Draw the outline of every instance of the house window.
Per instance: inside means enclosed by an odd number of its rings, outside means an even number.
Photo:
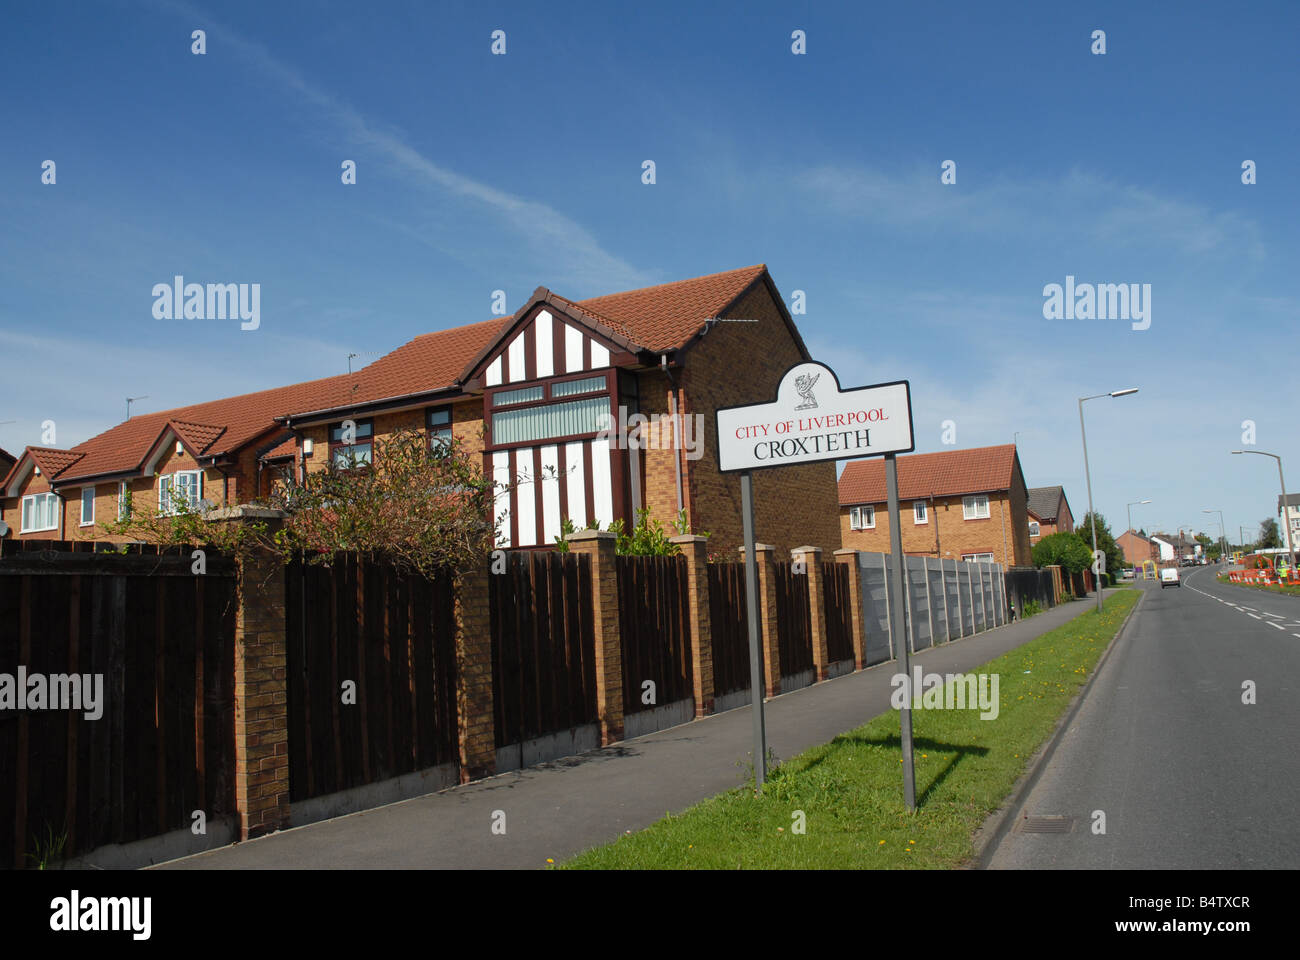
[[[850,525],[852,530],[871,529],[875,527],[875,517],[874,506],[870,505],[850,507]]]
[[[603,376],[593,377],[554,383],[551,387],[551,397],[556,398],[600,391],[604,392],[607,388],[607,377]]]
[[[927,507],[925,501],[915,501],[913,505],[914,511],[914,524],[924,524],[928,522]]]
[[[21,533],[55,530],[58,526],[58,497],[52,493],[44,493],[22,497],[21,516]]]
[[[431,449],[438,451],[443,451],[449,448],[452,440],[452,416],[451,407],[446,406],[429,409],[427,424],[429,432]]]
[[[610,425],[610,403],[607,396],[603,395],[572,401],[492,413],[492,440],[495,445],[532,442],[545,439],[596,433]]]
[[[976,553],[974,554],[962,554],[963,561],[972,562],[994,562],[994,553]]]
[[[128,485],[126,481],[119,482],[118,499],[118,520],[125,520],[129,515],[129,501]]]
[[[963,514],[965,520],[982,519],[990,518],[989,506],[989,499],[987,494],[963,497]]]
[[[331,462],[335,469],[340,470],[369,465],[372,461],[373,424],[371,420],[345,420],[331,427],[331,441],[330,452]]]
[[[95,487],[84,487],[81,492],[81,509],[80,526],[94,526],[95,491]]]
[[[498,392],[494,394],[492,402],[494,406],[506,406],[514,404],[544,400],[544,386],[535,386]]]
[[[1038,521],[1031,520],[1028,524],[1029,528],[1029,533],[1031,537],[1036,537],[1040,536],[1040,525]]]
[[[200,471],[180,471],[159,478],[159,512],[164,515],[174,514],[182,505],[187,505],[191,508],[198,508],[202,492],[202,475]]]

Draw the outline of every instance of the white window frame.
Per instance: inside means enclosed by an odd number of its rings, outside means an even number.
[[[60,508],[57,495],[51,492],[32,494],[23,497],[20,507],[20,533],[46,532],[58,529],[59,512]],[[38,501],[49,503],[53,503],[52,522],[49,526],[28,526],[28,506],[30,502],[30,516],[32,521],[37,521]]]
[[[928,509],[926,501],[921,500],[913,501],[914,525],[921,525],[928,524]]]
[[[874,505],[858,505],[850,508],[850,524],[851,530],[857,530],[874,529],[876,525],[875,518],[875,510]],[[868,515],[870,516],[870,523],[865,523],[863,518]]]
[[[179,477],[194,477],[192,488],[194,492],[190,505],[196,508],[202,497],[202,470],[197,470],[177,471],[159,478],[158,497],[158,509],[160,515],[174,515],[176,511],[173,502],[173,491],[176,489]]]
[[[989,519],[991,515],[990,506],[990,499],[987,494],[963,496],[963,520]],[[978,502],[981,498],[984,502],[982,514],[979,510]]]
[[[988,552],[983,553],[967,554],[962,555],[963,562],[996,562],[994,553]]]
[[[1029,528],[1029,533],[1031,537],[1037,537],[1041,536],[1041,529],[1039,521],[1031,520],[1028,522]]]
[[[84,527],[89,526],[94,526],[95,520],[95,486],[81,487],[81,499],[80,526]],[[87,519],[87,492],[89,495],[89,519]]]

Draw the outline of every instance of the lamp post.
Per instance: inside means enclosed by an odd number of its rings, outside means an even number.
[[[1094,565],[1097,552],[1096,519],[1093,503],[1090,479],[1090,468],[1088,459],[1083,411],[1083,403],[1088,400],[1104,397],[1118,397],[1137,393],[1139,388],[1127,388],[1102,394],[1079,398],[1078,403],[1085,467],[1089,504],[1089,512],[1092,530]],[[1103,610],[1102,589],[1099,575],[1097,575],[1096,589],[1098,614]]]
[[[1139,501],[1135,501],[1127,504],[1127,510],[1128,530],[1132,531],[1131,516],[1131,505],[1148,504],[1154,501],[1150,499],[1144,499]]]
[[[1221,560],[1226,556],[1226,534],[1224,524],[1222,511],[1213,509],[1204,509],[1202,513],[1218,513],[1221,532]]]
[[[1280,455],[1254,450],[1250,451],[1236,450],[1232,454],[1239,454],[1248,453],[1272,457],[1277,462],[1282,496],[1282,509],[1283,523],[1286,533],[1286,544],[1288,559],[1288,566],[1291,570],[1295,570],[1295,559],[1291,535],[1290,525],[1286,512],[1287,497]]]

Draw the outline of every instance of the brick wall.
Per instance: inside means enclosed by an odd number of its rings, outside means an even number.
[[[715,412],[720,407],[772,401],[783,373],[803,358],[766,286],[759,283],[726,314],[735,321],[714,323],[707,335],[687,352],[679,381],[685,395],[685,413],[703,415],[702,458],[687,461],[689,499],[687,509],[694,533],[710,533],[710,552],[731,555],[743,541],[739,475],[718,472]],[[755,538],[771,545],[784,557],[797,545],[820,546],[827,554],[839,547],[837,473],[833,462],[754,471]]]

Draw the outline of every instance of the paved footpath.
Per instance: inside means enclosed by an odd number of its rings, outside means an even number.
[[[558,861],[645,827],[662,817],[744,783],[752,747],[751,710],[746,706],[602,749],[331,820],[311,824],[163,864],[152,869],[544,868],[548,857]],[[778,759],[787,759],[889,711],[891,662],[767,700],[765,713],[768,744]],[[1022,621],[922,652],[912,660],[933,672],[967,672],[1094,608],[1094,602],[1071,602]],[[494,810],[506,812],[506,835],[490,832]]]

